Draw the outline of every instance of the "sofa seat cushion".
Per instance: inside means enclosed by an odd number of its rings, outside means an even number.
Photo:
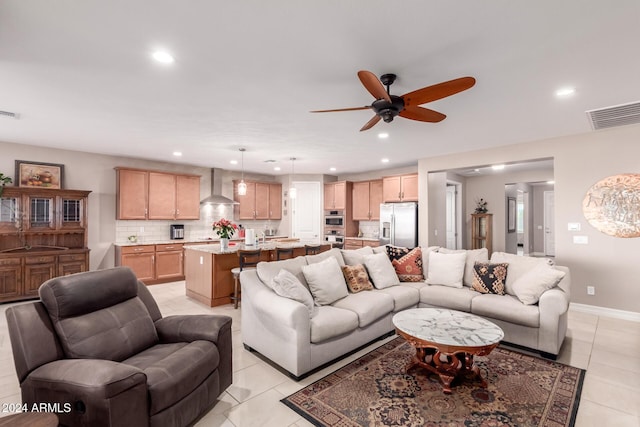
[[[187,343],[158,344],[122,362],[140,369],[146,374],[150,401],[149,415],[155,414],[171,406],[182,399],[193,391],[205,381],[207,377],[218,368],[220,357],[217,347],[212,342],[199,340]]]
[[[536,328],[540,326],[539,319],[539,309],[537,305],[524,305],[516,297],[509,295],[482,294],[472,299],[471,307],[471,313],[484,317],[492,318],[515,324]]]
[[[416,307],[420,299],[420,293],[418,288],[404,285],[397,285],[375,291],[373,292],[386,294],[390,295],[394,301],[394,307],[393,311],[396,312],[409,308]],[[409,283],[415,283],[414,281]]]
[[[420,288],[420,302],[426,304],[439,307],[457,310],[467,312],[471,312],[471,301],[473,299],[481,294],[466,287],[459,288],[437,285],[428,285]]]
[[[315,316],[310,319],[311,335],[311,343],[319,343],[335,337],[349,333],[358,328],[358,315],[353,311],[331,306],[319,306]]]
[[[355,294],[351,294],[344,298],[332,304],[335,307],[353,311],[358,317],[358,323],[359,327],[365,327],[382,317],[390,313],[394,310],[394,298],[390,295],[374,291],[365,291]]]

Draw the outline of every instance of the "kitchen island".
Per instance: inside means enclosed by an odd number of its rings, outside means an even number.
[[[228,249],[222,251],[219,244],[199,245],[184,245],[185,259],[185,271],[186,295],[202,303],[212,307],[232,303],[231,297],[233,293],[234,281],[231,269],[239,266],[237,251],[243,249],[252,250],[261,249],[261,261],[276,261],[276,248],[294,248],[294,256],[305,255],[305,244],[298,242],[268,242],[249,246],[242,243],[230,244]],[[321,251],[329,250],[331,245],[325,244],[321,246]]]

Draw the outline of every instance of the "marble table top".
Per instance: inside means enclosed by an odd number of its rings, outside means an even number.
[[[394,315],[392,321],[396,328],[405,333],[418,339],[437,344],[470,347],[480,347],[494,344],[502,340],[504,336],[502,329],[493,323],[476,315],[453,310],[432,308],[417,308],[402,311]]]

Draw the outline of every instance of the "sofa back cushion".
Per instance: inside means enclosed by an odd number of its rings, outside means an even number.
[[[344,260],[340,249],[336,248],[333,248],[328,251],[322,252],[318,254],[312,255],[306,255],[305,257],[308,265],[309,265],[323,261],[328,258],[331,257],[335,258],[339,266],[341,267],[345,265],[345,261]]]
[[[517,296],[513,286],[516,281],[525,274],[539,265],[546,265],[548,266],[553,264],[552,260],[545,258],[528,257],[502,252],[494,252],[491,257],[491,263],[509,263],[505,286],[505,292],[510,295]]]
[[[47,310],[66,357],[73,358],[90,358],[120,361],[132,356],[158,342],[158,336],[151,317],[145,305],[137,295],[138,284],[135,276],[131,270],[124,266],[110,269],[87,272],[51,279],[43,284],[39,290],[41,300]]]
[[[369,255],[374,253],[372,247],[366,246],[358,249],[346,250],[341,250],[342,256],[346,265],[350,266],[361,265],[364,263],[364,256]]]
[[[273,280],[280,271],[280,270],[284,269],[292,273],[304,286],[308,288],[308,285],[302,272],[302,267],[308,265],[305,256],[299,256],[294,258],[285,260],[269,262],[262,262],[258,263],[256,268],[258,276],[263,283],[271,288]]]
[[[429,269],[426,283],[432,285],[441,285],[459,288],[463,288],[463,278],[465,269],[466,251],[456,253],[452,253],[446,254],[438,252],[429,252]]]

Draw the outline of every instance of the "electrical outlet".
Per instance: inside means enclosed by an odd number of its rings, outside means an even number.
[[[140,233],[144,233],[144,226],[141,226],[140,229]]]
[[[595,295],[595,287],[593,286],[587,286],[587,294],[589,295],[593,295],[591,296]]]

